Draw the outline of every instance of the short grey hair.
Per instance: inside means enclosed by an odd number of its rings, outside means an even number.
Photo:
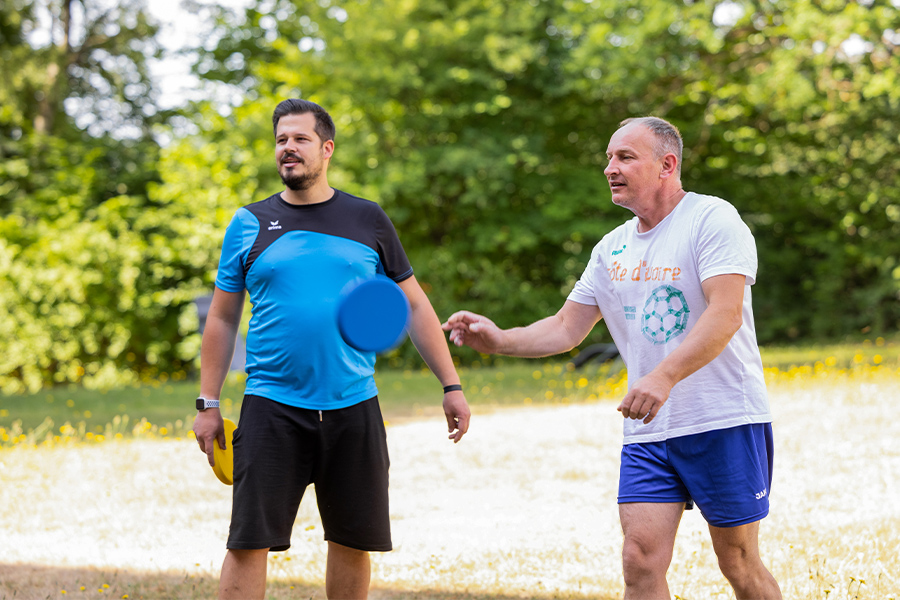
[[[683,141],[680,132],[676,126],[661,118],[649,116],[650,117],[642,117],[630,118],[623,120],[620,124],[620,128],[632,123],[637,123],[642,125],[648,129],[654,134],[656,141],[654,148],[654,155],[658,159],[669,153],[675,154],[677,161],[677,170],[680,176],[682,163],[683,147]]]

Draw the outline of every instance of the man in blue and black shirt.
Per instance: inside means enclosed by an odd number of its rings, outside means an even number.
[[[313,483],[328,545],[325,592],[329,598],[366,598],[370,578],[369,551],[391,551],[388,503],[388,451],[374,377],[375,353],[358,351],[346,344],[338,331],[336,313],[341,292],[353,281],[380,273],[394,280],[406,294],[411,308],[409,334],[417,349],[444,388],[443,404],[451,437],[457,443],[468,430],[470,413],[437,316],[415,276],[391,221],[378,204],[329,187],[326,173],[334,148],[334,123],[326,111],[312,102],[294,99],[279,103],[273,115],[277,166],[286,190],[238,210],[227,229],[201,351],[201,399],[217,401],[229,367],[246,291],[253,307],[247,340],[246,388],[238,427],[234,434],[234,486],[232,519],[219,588],[220,598],[264,597],[268,551],[288,550],[291,531],[304,490]],[[212,463],[214,444],[224,440],[223,420],[217,407],[200,410],[193,427],[199,444]]]

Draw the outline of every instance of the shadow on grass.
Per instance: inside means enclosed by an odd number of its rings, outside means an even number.
[[[0,564],[0,600],[62,599],[69,600],[92,598],[139,600],[195,600],[216,598],[218,577],[211,575],[180,573],[170,571],[146,572],[88,567],[56,567],[28,564]],[[403,590],[375,587],[369,593],[370,600],[509,600],[525,598],[537,600],[611,600],[607,597],[589,596],[577,593],[524,593],[512,595],[469,591]],[[273,580],[268,582],[266,600],[297,599],[325,600],[326,596],[322,584],[289,580]]]

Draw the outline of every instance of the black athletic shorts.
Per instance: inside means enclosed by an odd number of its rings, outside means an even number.
[[[377,397],[343,409],[321,411],[298,408],[248,394],[243,400],[238,427],[233,436],[234,462],[233,506],[227,549],[268,549],[281,552],[289,548],[292,529],[304,491],[308,485],[314,483],[319,511],[325,533],[325,540],[362,551],[390,551],[392,547],[389,521],[388,480],[389,461],[384,424]]]

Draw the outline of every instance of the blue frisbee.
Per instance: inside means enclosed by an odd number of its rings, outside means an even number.
[[[359,283],[343,295],[340,301],[337,314],[339,330],[346,343],[357,350],[367,352],[382,352],[395,348],[403,341],[409,321],[410,307],[406,295],[395,282],[384,276],[379,276]]]

